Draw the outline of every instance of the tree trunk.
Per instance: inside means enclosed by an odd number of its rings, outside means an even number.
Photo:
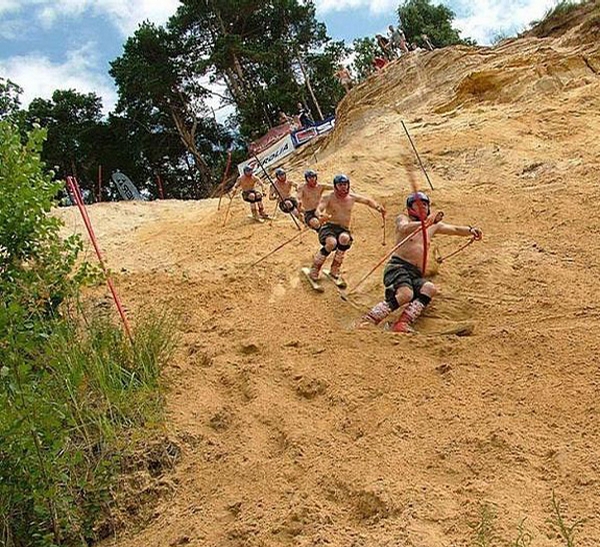
[[[197,121],[195,119],[191,128],[188,128],[175,109],[171,107],[171,114],[179,134],[181,140],[186,148],[193,156],[197,168],[200,173],[202,179],[208,187],[211,181],[211,174],[209,166],[198,151],[195,141],[195,137],[197,125]]]
[[[324,117],[321,110],[320,106],[315,96],[314,92],[310,83],[310,79],[306,71],[302,62],[299,53],[297,59],[308,89],[314,103],[316,107],[321,121],[323,121]]]

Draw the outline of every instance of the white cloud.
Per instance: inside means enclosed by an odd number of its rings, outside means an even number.
[[[96,44],[90,43],[81,48],[69,53],[65,62],[61,63],[53,63],[46,56],[39,54],[31,54],[24,56],[16,56],[0,61],[0,74],[21,86],[24,91],[21,99],[24,107],[28,106],[33,99],[39,97],[49,100],[56,89],[74,89],[82,93],[94,92],[103,99],[104,113],[112,110],[117,99],[116,92],[110,78],[102,73],[98,66],[97,57],[94,52]]]
[[[26,16],[30,19],[37,20],[44,28],[50,28],[64,18],[74,18],[87,14],[107,16],[125,37],[130,35],[142,21],[147,20],[161,24],[174,14],[179,3],[178,0],[0,0],[0,14],[6,13],[15,16]]]
[[[395,14],[399,4],[399,0],[315,0],[316,10],[320,14],[337,11],[338,12],[353,9],[362,9],[367,8],[372,14],[380,14],[388,12]]]
[[[452,9],[462,15],[454,20],[454,26],[460,30],[463,38],[470,37],[474,39],[481,45],[489,45],[495,35],[504,33],[512,35],[527,28],[532,21],[541,19],[548,9],[556,5],[556,0],[504,0],[500,2],[496,0],[480,0],[475,4],[467,0],[455,1]]]

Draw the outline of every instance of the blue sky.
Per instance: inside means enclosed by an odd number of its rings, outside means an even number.
[[[73,88],[83,92],[95,92],[102,97],[106,111],[111,110],[116,100],[116,92],[108,72],[110,61],[119,55],[125,39],[134,32],[140,22],[146,19],[163,24],[176,9],[179,0],[0,0],[0,77],[8,78],[19,84],[24,90],[22,101],[25,106],[35,97],[49,98],[54,90]],[[487,45],[498,33],[513,34],[524,29],[533,20],[541,18],[546,11],[555,4],[557,0],[444,0],[457,15],[453,25],[462,31],[462,36],[474,38],[480,45]],[[383,33],[389,24],[397,24],[396,10],[401,0],[315,0],[318,18],[326,23],[330,37],[351,42],[353,38]]]

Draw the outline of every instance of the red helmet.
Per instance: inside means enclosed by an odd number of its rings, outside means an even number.
[[[410,218],[417,220],[425,220],[418,215],[410,214],[410,212],[413,207],[415,203],[421,203],[425,204],[427,208],[427,212],[425,216],[429,215],[430,209],[430,198],[424,193],[419,191],[413,193],[409,195],[406,201],[406,206],[409,213]]]

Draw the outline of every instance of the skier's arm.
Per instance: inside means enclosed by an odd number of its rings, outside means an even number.
[[[460,226],[449,224],[443,223],[439,223],[437,227],[436,233],[447,235],[459,236],[468,237],[473,237],[477,240],[481,239],[483,235],[481,229],[471,226]]]
[[[356,202],[359,203],[364,204],[377,211],[381,213],[385,213],[385,207],[374,200],[368,197],[355,194],[354,197]]]

